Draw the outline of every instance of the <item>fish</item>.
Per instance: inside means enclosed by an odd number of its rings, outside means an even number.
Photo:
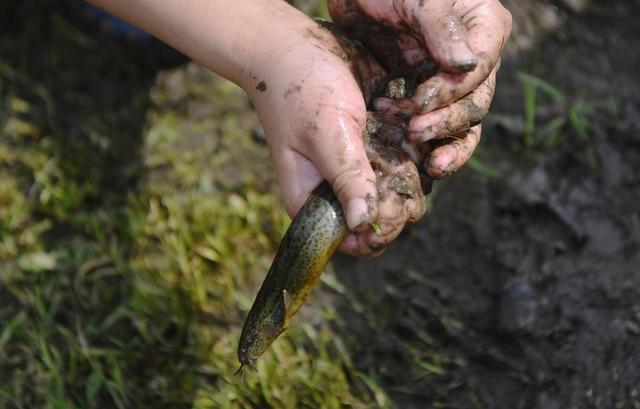
[[[241,373],[246,365],[253,366],[256,360],[288,327],[292,318],[305,302],[309,294],[319,281],[324,269],[339,246],[349,233],[341,205],[328,183],[324,181],[312,192],[301,209],[292,221],[280,244],[273,262],[260,288],[243,326],[239,342],[237,354],[241,366],[236,373]]]

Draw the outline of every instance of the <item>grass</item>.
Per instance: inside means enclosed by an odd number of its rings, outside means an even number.
[[[250,407],[301,408],[385,407],[391,404],[376,380],[355,370],[343,341],[331,327],[336,312],[319,296],[286,333],[242,380],[232,376],[238,366],[235,353],[240,327],[288,222],[279,201],[265,145],[253,136],[257,122],[242,91],[192,64],[159,70],[158,58],[141,52],[135,44],[113,41],[68,16],[55,2],[2,5],[4,16],[34,15],[24,27],[7,22],[7,35],[0,40],[0,348],[0,408],[116,408],[145,407],[246,408]]]
[[[517,137],[516,150],[528,156],[544,154],[552,151],[564,153],[588,164],[595,169],[599,168],[601,160],[596,152],[595,143],[600,139],[606,138],[611,129],[619,126],[618,119],[622,117],[618,110],[615,97],[592,101],[587,101],[572,97],[550,82],[524,71],[518,71],[517,77],[522,87],[522,113],[511,117],[492,113],[489,121],[503,126],[511,136]],[[464,165],[478,174],[491,178],[498,178],[503,176],[505,170],[491,163],[484,146],[480,144],[477,151]]]
[[[446,401],[444,390],[464,365],[420,325],[438,320],[430,314],[411,316],[417,327],[411,341],[425,347],[417,348],[391,329],[407,307],[403,292],[390,285],[383,303],[376,296],[348,288],[329,271],[320,287],[286,332],[246,375],[243,382],[233,375],[238,367],[235,350],[243,321],[288,222],[277,193],[267,150],[257,131],[257,120],[246,97],[237,87],[150,44],[135,44],[103,34],[77,16],[72,3],[48,1],[1,4],[0,13],[7,35],[0,38],[0,369],[0,408],[301,408],[393,408],[390,393],[410,396],[416,392]],[[364,362],[374,350],[365,345],[369,339],[394,347],[379,358],[382,366]],[[455,327],[453,318],[443,317],[443,328]]]
[[[433,407],[488,407],[478,394],[463,353],[452,340],[467,339],[475,345],[474,331],[464,326],[454,307],[442,305],[423,271],[371,271],[372,287],[345,284],[350,279],[325,272],[322,284],[288,330],[241,380],[233,375],[239,365],[235,353],[241,325],[288,222],[275,187],[274,174],[249,101],[238,88],[152,43],[132,43],[100,32],[78,12],[78,2],[33,1],[0,3],[0,18],[5,34],[0,39],[0,408],[386,408],[429,399]],[[524,148],[538,153],[580,138],[588,144],[600,134],[590,117],[612,108],[606,104],[585,104],[569,99],[549,83],[521,73],[525,96],[522,137]],[[499,172],[476,158],[468,166],[486,176],[498,176]],[[323,7],[306,1],[309,13],[322,14]],[[407,296],[417,284],[431,292]]]
[[[575,139],[588,145],[595,139],[602,136],[593,126],[593,117],[602,112],[615,115],[616,109],[616,102],[612,97],[604,100],[587,102],[576,100],[571,100],[555,86],[540,78],[521,71],[517,75],[523,86],[524,108],[523,140],[526,148],[546,150],[553,149],[570,142]],[[589,155],[593,160],[593,151]]]

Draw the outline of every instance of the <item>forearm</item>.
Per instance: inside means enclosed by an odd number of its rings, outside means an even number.
[[[311,20],[282,0],[88,0],[92,3],[124,19],[148,32],[219,74],[246,88],[254,81],[251,67],[258,67],[269,62],[273,57],[274,50],[286,49],[286,44],[297,41],[302,38],[305,28],[312,24]]]

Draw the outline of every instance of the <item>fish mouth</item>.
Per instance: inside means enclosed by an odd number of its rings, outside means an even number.
[[[255,362],[255,359],[244,356],[238,359],[242,366],[254,366]]]
[[[250,353],[250,349],[246,347],[242,347],[238,349],[238,361],[240,362],[241,366],[249,366],[253,367],[256,359],[256,357],[252,357]]]
[[[244,380],[245,368],[245,367],[249,367],[255,371],[256,370],[255,365],[255,359],[247,358],[243,358],[245,359],[239,359],[241,364],[237,371],[233,375],[239,377],[241,382]]]

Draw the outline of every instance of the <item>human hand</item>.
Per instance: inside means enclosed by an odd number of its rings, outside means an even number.
[[[343,39],[342,49],[334,35],[285,2],[278,0],[190,0],[187,8],[182,0],[90,0],[94,4],[126,19],[245,89],[250,96],[262,121],[276,168],[285,205],[290,215],[296,214],[312,190],[324,179],[328,180],[344,209],[349,228],[353,233],[343,243],[341,250],[355,255],[370,256],[380,254],[383,247],[397,236],[407,222],[417,220],[425,211],[424,199],[420,193],[407,197],[406,192],[393,192],[394,180],[389,176],[380,176],[380,187],[392,186],[391,193],[377,197],[376,177],[369,162],[363,142],[366,114],[364,98],[372,95],[372,86],[384,76],[384,71],[371,57],[358,58],[354,45]],[[400,172],[411,185],[419,184],[416,167],[404,161],[401,151],[392,164],[385,155],[373,155],[374,162],[389,175]],[[375,234],[368,226],[375,221],[382,227],[382,234]]]
[[[424,198],[420,192],[412,197],[394,201],[394,193],[384,195],[379,202],[376,178],[364,148],[363,136],[366,120],[365,94],[369,94],[373,84],[382,80],[386,73],[369,55],[360,55],[354,45],[338,40],[333,33],[309,19],[307,23],[276,44],[271,44],[269,52],[248,70],[245,88],[250,95],[263,125],[276,169],[285,206],[290,215],[296,214],[312,190],[324,179],[329,181],[345,212],[349,229],[354,233],[346,238],[339,249],[350,254],[366,257],[378,256],[387,244],[398,235],[406,223],[418,220],[425,212]],[[416,167],[406,170],[408,165],[394,158],[394,164],[384,163],[386,158],[376,155],[374,159],[391,175],[399,169],[410,176],[411,183],[419,185]],[[382,227],[382,234],[373,232],[370,227],[374,221]]]
[[[418,86],[412,99],[414,113],[409,124],[410,140],[415,143],[430,143],[432,150],[425,164],[427,173],[434,178],[455,172],[469,159],[480,139],[481,121],[488,111],[494,92],[501,50],[511,30],[511,14],[496,0],[329,0],[331,16],[337,24],[369,45],[371,49],[388,48],[388,35],[377,36],[375,27],[380,25],[395,31],[397,48],[401,54],[405,64],[418,67],[433,58],[441,69]],[[399,109],[397,101],[381,97],[375,104],[376,109],[391,112],[401,109],[406,111],[406,103]]]

